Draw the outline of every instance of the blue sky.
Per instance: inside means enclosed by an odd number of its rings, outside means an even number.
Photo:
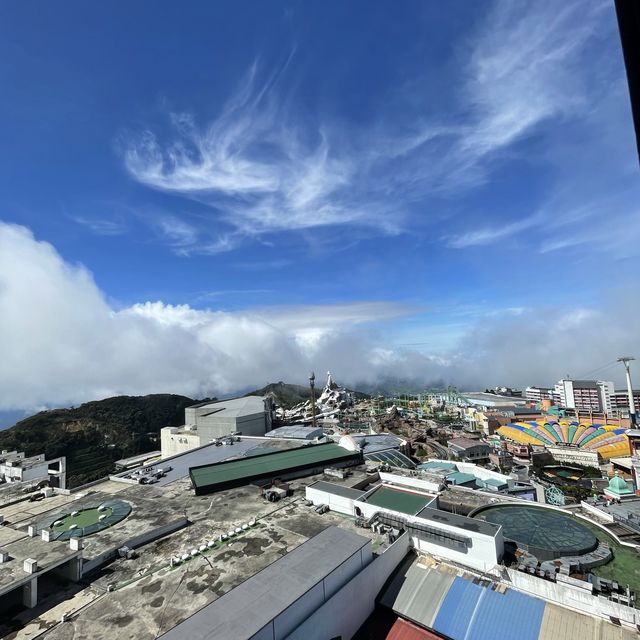
[[[343,2],[39,3],[20,1],[0,5],[0,120],[3,124],[0,152],[0,322],[8,356],[0,373],[0,409],[49,406],[127,392],[227,393],[276,379],[299,381],[308,368],[334,368],[337,378],[352,383],[390,376],[468,385],[548,383],[567,373],[581,375],[639,346],[627,316],[637,307],[640,230],[638,170],[628,96],[613,6],[608,2]]]

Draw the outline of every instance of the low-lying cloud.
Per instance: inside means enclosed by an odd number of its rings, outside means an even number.
[[[196,397],[229,393],[279,380],[303,382],[311,369],[321,372],[331,369],[341,382],[354,385],[392,378],[412,380],[425,387],[437,380],[467,388],[506,384],[550,383],[567,373],[577,376],[626,354],[640,354],[640,341],[631,320],[638,311],[635,302],[609,309],[537,310],[484,316],[453,351],[436,356],[389,345],[385,324],[424,310],[412,305],[386,301],[274,308],[233,312],[194,309],[187,305],[168,305],[161,302],[146,302],[114,310],[85,267],[67,263],[49,243],[37,241],[27,228],[0,222],[0,410],[68,405],[118,394],[178,393]]]

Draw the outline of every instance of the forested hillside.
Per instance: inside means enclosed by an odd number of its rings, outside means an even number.
[[[144,396],[118,396],[98,401],[88,402],[76,408],[44,411],[20,421],[10,428],[0,432],[0,450],[22,450],[28,455],[43,453],[50,459],[63,455],[67,457],[67,484],[71,487],[80,485],[106,475],[113,471],[115,460],[160,448],[159,432],[162,427],[183,425],[184,421],[184,409],[196,401],[183,396],[168,394],[157,394]]]

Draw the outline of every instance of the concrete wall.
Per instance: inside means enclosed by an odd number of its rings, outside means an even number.
[[[427,537],[421,538],[418,531],[412,537],[412,543],[416,551],[436,556],[467,565],[484,572],[498,565],[502,558],[504,551],[504,541],[501,529],[495,537],[441,523],[435,523],[417,518],[410,518],[409,522],[423,523],[427,526],[471,539],[471,545],[466,551],[448,547],[445,543],[440,544]]]
[[[197,432],[179,432],[179,429],[174,427],[166,427],[161,430],[161,457],[162,459],[184,453],[200,446],[200,437]]]
[[[408,535],[404,534],[382,553],[366,566],[349,582],[332,595],[326,602],[287,636],[285,640],[309,640],[315,638],[328,639],[341,636],[343,640],[349,640],[374,610],[376,597],[392,573],[408,552],[410,543]]]
[[[217,438],[226,436],[234,433],[239,430],[243,435],[256,436],[260,436],[265,435],[267,428],[266,412],[262,412],[254,414],[241,416],[241,417],[227,417],[214,414],[203,417],[197,417],[197,428],[202,444],[205,444]]]
[[[597,468],[599,467],[599,461],[597,452],[588,450],[567,448],[563,447],[552,447],[547,447],[547,451],[551,454],[555,461],[569,464],[576,463],[587,466],[591,466]]]
[[[614,517],[610,514],[600,510],[592,505],[584,501],[581,501],[581,508],[588,512],[588,513],[601,520],[611,523],[615,521]]]
[[[48,469],[48,462],[44,461],[35,464],[25,469],[22,475],[22,481],[32,481],[48,479],[49,478]]]
[[[29,466],[24,467],[16,462],[22,459],[17,457],[12,460],[13,464],[0,464],[0,476],[4,476],[8,481],[13,482],[19,481],[26,482],[48,479],[48,463],[44,460],[44,455],[35,457],[39,459],[28,463]]]
[[[307,487],[305,491],[305,496],[307,500],[311,500],[314,505],[327,504],[332,512],[333,511],[347,515],[353,516],[354,512],[354,499],[336,495],[328,492],[323,491],[313,487]]]
[[[118,555],[118,549],[124,546],[134,549],[174,532],[190,524],[188,519],[182,518],[175,521],[148,531],[140,535],[120,543],[116,546],[89,560],[84,560],[82,567],[82,574],[85,575],[107,564],[115,559]]]

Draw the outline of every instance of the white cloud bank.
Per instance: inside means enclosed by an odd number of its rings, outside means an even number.
[[[416,307],[390,302],[374,302],[275,308],[233,313],[194,309],[186,305],[173,306],[149,301],[114,311],[84,266],[67,264],[50,244],[37,241],[25,227],[0,223],[0,410],[66,405],[123,393],[174,392],[194,397],[225,393],[278,380],[303,382],[311,369],[321,372],[331,368],[344,383],[372,382],[388,377],[417,380],[426,386],[439,379],[464,387],[551,382],[567,372],[578,375],[625,353],[640,354],[640,341],[633,329],[632,310],[620,304],[610,310],[579,309],[485,316],[480,326],[463,339],[454,353],[437,357],[381,344],[380,324],[417,312]]]

